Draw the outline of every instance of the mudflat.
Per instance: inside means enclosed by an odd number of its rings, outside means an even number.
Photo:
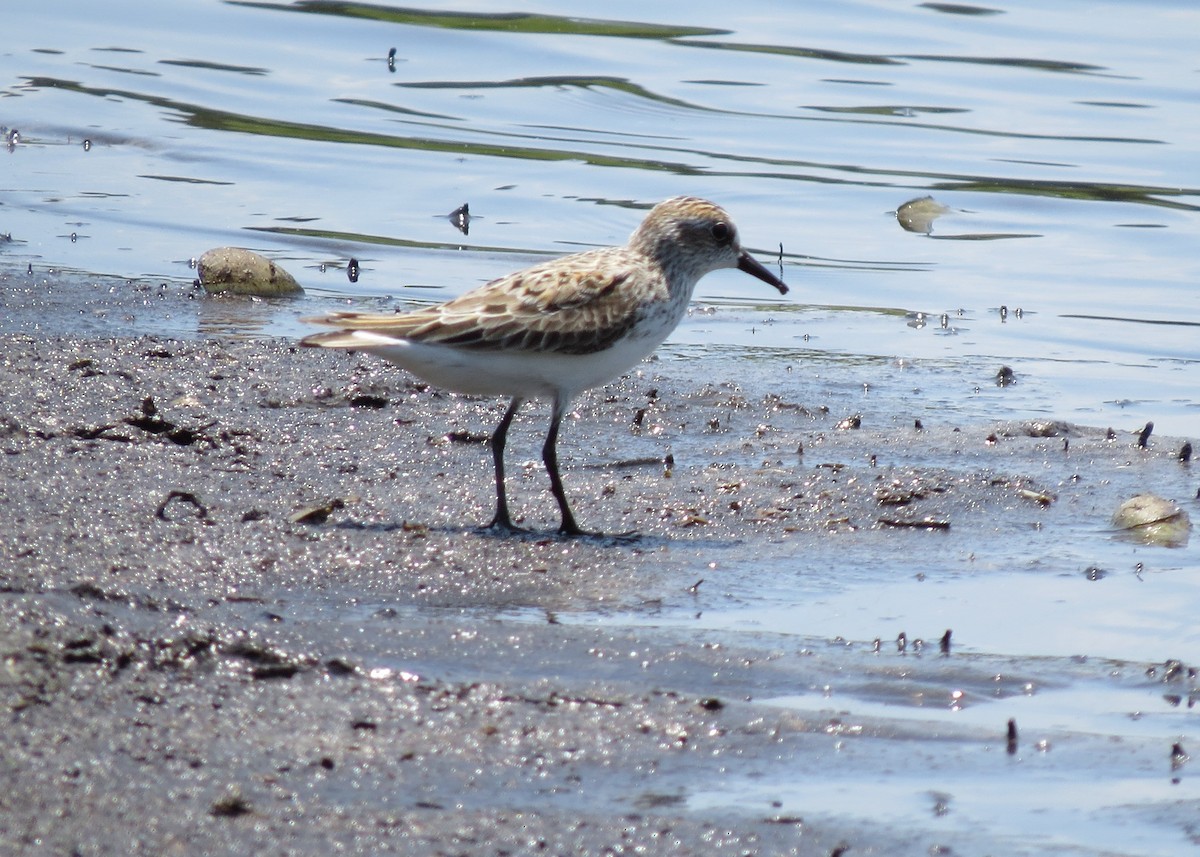
[[[1103,520],[1136,485],[1175,478],[1181,464],[1173,441],[1138,450],[1133,439],[1064,423],[873,425],[803,402],[802,386],[715,365],[649,362],[616,383],[582,397],[559,445],[565,480],[580,523],[611,536],[563,539],[538,455],[547,409],[527,408],[510,435],[510,499],[523,535],[503,537],[483,529],[493,502],[488,435],[505,403],[444,394],[373,358],[298,348],[292,340],[186,334],[124,336],[107,320],[100,330],[0,333],[0,706],[6,720],[0,810],[0,851],[11,853],[834,854],[1051,853],[1052,844],[1015,830],[1008,835],[825,812],[803,813],[746,785],[824,777],[869,784],[878,772],[916,764],[951,781],[1005,777],[1026,754],[1083,779],[1136,758],[1159,760],[1165,782],[1171,746],[1046,729],[1042,737],[1070,748],[1059,755],[1006,739],[1006,714],[955,724],[847,714],[836,702],[793,708],[759,701],[811,693],[902,703],[914,694],[991,702],[1029,694],[1029,686],[1091,681],[1195,695],[1195,672],[1182,660],[1162,665],[958,654],[940,627],[903,643],[792,636],[724,638],[651,618],[737,586],[738,575],[828,562],[840,550],[876,551],[912,577],[928,553],[1053,525],[1065,515]],[[1155,809],[1163,827],[1186,830],[1189,801]],[[574,621],[606,612],[647,617],[646,625]],[[177,289],[164,301],[179,318],[194,299]],[[1088,476],[1070,497],[1060,489],[1084,460]]]

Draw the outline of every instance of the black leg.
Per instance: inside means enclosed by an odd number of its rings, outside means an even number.
[[[551,490],[560,508],[561,514],[560,532],[570,536],[587,535],[578,526],[571,511],[565,494],[557,460],[556,443],[561,420],[565,414],[569,401],[556,398],[553,405],[553,414],[549,430],[543,448],[543,461],[551,482]]]
[[[514,532],[518,528],[513,524],[508,508],[506,494],[504,464],[503,460],[508,430],[514,417],[524,400],[520,397],[514,397],[492,436],[491,445],[494,460],[497,502],[495,515],[489,527]]]

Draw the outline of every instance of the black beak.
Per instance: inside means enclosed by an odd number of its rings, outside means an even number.
[[[737,265],[738,269],[755,277],[777,288],[781,295],[788,293],[788,286],[749,254],[744,251],[740,255]]]

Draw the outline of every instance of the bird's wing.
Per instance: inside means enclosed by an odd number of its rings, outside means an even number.
[[[638,321],[647,304],[667,299],[667,289],[657,269],[648,268],[646,261],[618,247],[570,256],[503,277],[455,299],[433,307],[400,314],[336,313],[316,321],[342,330],[306,338],[305,344],[353,348],[353,336],[338,336],[344,331],[368,331],[383,337],[485,350],[544,351],[581,355],[606,348]]]

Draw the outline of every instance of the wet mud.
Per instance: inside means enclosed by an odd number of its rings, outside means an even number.
[[[581,524],[615,535],[564,540],[538,457],[547,409],[523,410],[509,439],[510,502],[525,534],[506,538],[482,529],[493,502],[488,434],[504,403],[448,395],[367,357],[300,349],[290,340],[118,335],[111,325],[68,335],[0,333],[0,712],[6,721],[0,839],[13,853],[806,854],[1052,854],[1055,843],[1025,829],[953,825],[962,779],[1023,792],[1044,778],[1143,777],[1180,800],[1129,797],[1118,810],[1171,843],[1196,842],[1195,795],[1184,778],[1190,742],[1076,732],[1049,719],[1032,730],[1010,723],[998,701],[1076,685],[1151,692],[1173,711],[1191,711],[1197,697],[1195,665],[1184,651],[1150,662],[959,653],[956,643],[970,628],[880,628],[880,640],[768,635],[727,638],[684,626],[579,621],[606,613],[647,617],[705,603],[704,594],[736,590],[742,576],[811,565],[811,574],[862,574],[855,563],[888,560],[907,578],[980,541],[1011,538],[1075,517],[1104,522],[1135,485],[1164,481],[1182,465],[1170,439],[1140,450],[1135,439],[1062,422],[880,424],[805,401],[802,390],[664,360],[581,398],[559,446],[568,491]],[[871,790],[883,773],[913,769],[946,783],[911,820],[861,808],[836,812],[788,784]],[[1152,853],[1138,838],[1112,852],[1082,844],[1076,853]],[[959,705],[990,713],[956,722],[938,716]]]

